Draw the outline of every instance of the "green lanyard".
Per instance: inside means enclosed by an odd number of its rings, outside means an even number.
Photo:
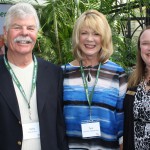
[[[100,62],[98,68],[95,81],[92,91],[89,93],[88,89],[88,85],[86,80],[84,71],[82,61],[80,61],[80,66],[82,78],[85,91],[87,99],[89,104],[90,110],[90,120],[91,118],[91,105],[94,92],[95,87],[98,81],[98,79],[100,72],[101,64]]]
[[[11,67],[8,62],[8,59],[7,61],[5,54],[4,57],[4,61],[6,66],[12,77],[12,78],[20,91],[25,100],[28,105],[28,109],[30,109],[30,101],[36,86],[37,71],[38,66],[36,57],[34,55],[34,66],[33,73],[32,82],[32,86],[30,95],[29,100],[28,100],[26,95],[21,84],[20,83]],[[31,115],[30,118],[31,120]]]

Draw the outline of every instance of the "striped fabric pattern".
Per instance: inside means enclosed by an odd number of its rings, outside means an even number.
[[[66,132],[69,142],[69,147],[71,150],[75,149],[82,150],[115,150],[119,149],[119,144],[118,140],[123,134],[123,121],[124,117],[123,110],[123,100],[125,95],[126,89],[126,75],[124,69],[112,61],[108,61],[101,66],[100,73],[96,87],[93,96],[91,108],[91,114],[92,120],[96,120],[100,122],[101,137],[82,139],[81,127],[81,123],[90,119],[89,112],[89,105],[86,96],[85,90],[83,84],[80,68],[80,66],[74,66],[69,63],[61,67],[64,71],[64,114],[66,126]],[[97,71],[99,65],[92,67],[84,67],[85,76],[90,72],[92,77],[91,82],[88,82],[89,93],[92,89],[94,84]]]

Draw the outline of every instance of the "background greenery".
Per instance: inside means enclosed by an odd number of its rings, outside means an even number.
[[[120,7],[121,3],[116,0],[48,0],[42,5],[40,5],[38,0],[27,0],[24,2],[34,3],[39,15],[41,25],[41,29],[39,33],[36,45],[34,51],[37,55],[47,60],[59,65],[64,64],[73,60],[71,48],[71,39],[73,26],[75,21],[81,13],[89,9],[95,9],[105,14],[108,20],[112,30],[113,35],[114,53],[110,59],[115,62],[119,64],[127,70],[135,64],[137,39],[129,37],[126,32],[126,26],[128,20],[131,16],[135,18],[140,17],[144,17],[146,8],[145,6],[149,5],[149,0],[127,0],[125,5],[122,7]],[[1,0],[0,2],[7,3],[15,3],[19,0]],[[136,8],[133,6],[138,5]]]

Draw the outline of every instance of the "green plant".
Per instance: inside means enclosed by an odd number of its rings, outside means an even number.
[[[111,58],[111,59],[125,68],[126,70],[133,65],[134,65],[136,57],[136,50],[137,40],[126,34],[127,27],[128,23],[130,17],[134,18],[139,24],[141,26],[143,25],[138,18],[141,17],[145,17],[146,7],[143,7],[149,4],[149,0],[127,0],[126,4],[122,4],[121,1],[113,0],[47,0],[45,4],[41,6],[38,4],[38,0],[23,0],[25,1],[31,3],[36,2],[35,8],[36,7],[40,19],[41,27],[41,31],[39,32],[37,42],[34,51],[37,55],[47,60],[59,65],[64,64],[73,60],[71,49],[71,39],[73,26],[75,21],[81,13],[88,9],[95,9],[105,14],[108,20],[112,30],[113,38],[114,49],[114,53]],[[17,2],[22,0],[0,0],[0,2],[7,3]]]

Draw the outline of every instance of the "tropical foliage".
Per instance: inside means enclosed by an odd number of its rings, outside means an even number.
[[[124,0],[116,1],[118,0],[45,0],[45,4],[39,5],[39,0],[26,0],[26,2],[33,3],[35,6],[38,12],[41,24],[41,29],[39,33],[38,38],[34,52],[41,57],[54,63],[60,65],[68,62],[72,60],[73,58],[71,50],[71,38],[73,26],[75,21],[79,15],[83,12],[88,9],[95,9],[105,14],[109,22],[112,29],[113,37],[114,49],[114,53],[110,59],[118,63],[125,68],[127,68],[134,65],[136,57],[136,53],[137,37],[133,38],[135,33],[129,32],[131,27],[129,23],[133,17],[139,24],[139,28],[144,28],[144,21],[139,19],[145,17],[145,13],[148,8],[143,6],[147,6],[150,3],[149,0],[126,0],[125,5],[122,1]],[[18,0],[1,0],[0,2],[10,3],[18,1]]]
[[[136,49],[136,41],[132,40],[131,39],[131,38],[126,37],[125,33],[123,33],[126,27],[128,17],[132,15],[129,15],[135,12],[130,10],[132,10],[129,6],[125,6],[124,9],[120,9],[120,11],[116,12],[115,11],[115,7],[121,4],[116,2],[116,0],[69,0],[71,1],[65,0],[47,0],[45,7],[40,8],[41,16],[40,16],[42,28],[42,38],[39,38],[40,45],[42,46],[43,40],[42,42],[43,39],[51,41],[51,45],[46,46],[46,42],[44,45],[44,48],[41,54],[37,49],[36,50],[38,55],[39,55],[55,63],[59,64],[63,64],[72,60],[71,45],[71,39],[72,29],[75,21],[79,15],[83,12],[88,9],[96,9],[100,11],[106,15],[110,24],[112,28],[113,35],[114,49],[114,55],[110,58],[114,61],[118,63],[122,66],[126,68],[133,65],[135,63],[136,55],[135,51]]]

